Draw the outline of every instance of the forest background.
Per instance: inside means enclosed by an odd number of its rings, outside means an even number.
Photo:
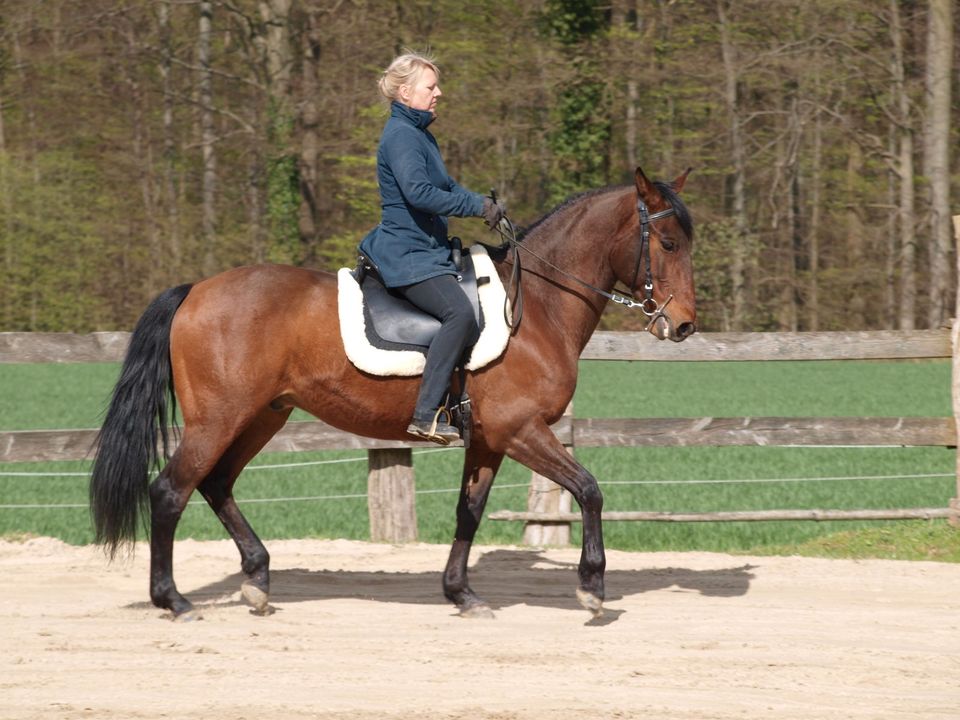
[[[153,295],[168,287],[249,262],[284,262],[330,270],[354,263],[356,244],[379,219],[374,152],[388,109],[375,90],[377,78],[394,55],[406,47],[433,52],[442,70],[439,116],[433,127],[452,177],[477,192],[496,188],[515,222],[528,225],[574,192],[631,181],[635,166],[668,181],[692,165],[684,195],[696,221],[695,259],[701,327],[707,330],[848,330],[942,326],[954,312],[955,266],[950,218],[958,150],[956,3],[951,0],[510,0],[495,3],[454,0],[0,0],[0,227],[3,269],[0,287],[0,330],[77,331],[128,329]],[[469,241],[494,240],[479,220],[454,221],[452,230]],[[604,317],[605,327],[634,328],[637,320],[617,307]]]

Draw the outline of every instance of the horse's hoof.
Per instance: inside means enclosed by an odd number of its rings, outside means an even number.
[[[480,603],[471,605],[460,610],[460,617],[468,619],[485,619],[490,620],[495,619],[495,615],[490,607],[484,603]]]
[[[187,623],[202,620],[203,618],[201,612],[194,608],[191,608],[173,616],[173,620],[178,623]]]
[[[603,614],[603,603],[602,599],[592,593],[586,591],[581,588],[577,588],[576,592],[576,596],[581,606],[591,612],[594,618],[600,618]]]
[[[241,592],[245,601],[252,606],[254,614],[261,615],[265,615],[270,614],[269,595],[251,582],[244,582],[241,586]]]

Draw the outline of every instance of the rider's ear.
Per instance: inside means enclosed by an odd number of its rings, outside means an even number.
[[[689,174],[692,171],[693,167],[688,167],[685,171],[672,182],[671,185],[675,192],[680,193],[684,185]]]

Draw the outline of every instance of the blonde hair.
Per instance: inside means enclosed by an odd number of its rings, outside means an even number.
[[[409,50],[394,59],[380,77],[378,84],[381,95],[389,101],[398,100],[399,88],[404,85],[412,86],[418,81],[424,69],[430,68],[439,78],[440,72],[432,57],[428,55]]]

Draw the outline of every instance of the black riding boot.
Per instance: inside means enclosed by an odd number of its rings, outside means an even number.
[[[447,391],[453,370],[462,357],[466,348],[476,342],[479,336],[479,330],[472,306],[453,275],[440,275],[409,286],[397,288],[410,302],[440,320],[441,327],[428,349],[421,385],[412,421],[408,429],[411,434],[445,444],[459,438],[459,433],[449,422],[449,415],[441,406]]]

